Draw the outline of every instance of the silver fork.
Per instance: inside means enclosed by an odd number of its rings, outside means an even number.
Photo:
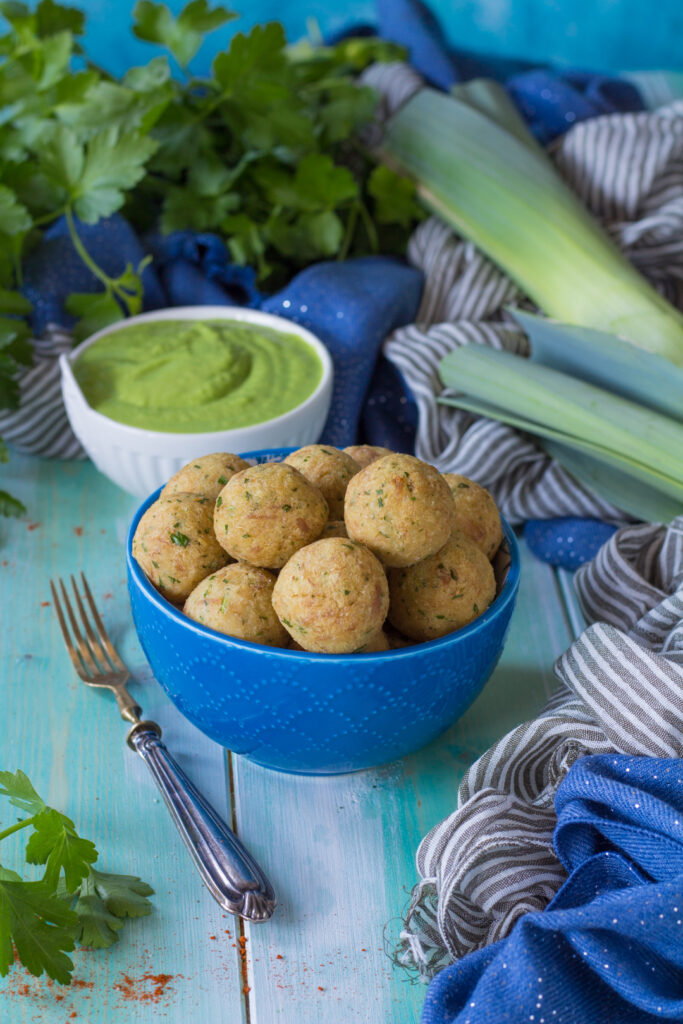
[[[161,729],[155,722],[141,719],[142,711],[126,688],[130,673],[120,658],[105,629],[85,576],[81,573],[84,603],[73,576],[70,577],[78,614],[76,615],[63,580],[59,579],[61,600],[54,582],[50,581],[54,605],[68,653],[79,677],[88,686],[108,689],[113,692],[122,718],[132,724],[127,736],[128,745],[140,755],[147,765],[202,879],[216,901],[228,912],[255,923],[269,919],[276,907],[276,898],[269,880],[238,838],[197,790],[161,742]]]

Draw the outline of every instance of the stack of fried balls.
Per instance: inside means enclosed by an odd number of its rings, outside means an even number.
[[[503,539],[500,515],[490,493],[473,481],[455,474],[443,474],[415,457],[372,446],[355,446],[340,450],[320,443],[300,448],[281,461],[251,465],[232,453],[209,454],[190,463],[174,475],[141,518],[133,540],[133,555],[152,584],[171,602],[181,607],[188,617],[219,632],[254,643],[326,654],[372,653],[432,640],[464,627],[488,608],[497,593],[491,562]]]

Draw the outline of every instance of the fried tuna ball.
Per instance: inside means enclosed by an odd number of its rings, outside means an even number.
[[[390,646],[388,638],[386,634],[383,630],[380,630],[372,637],[368,641],[357,653],[375,653],[384,652],[390,650]]]
[[[342,519],[344,514],[344,499],[348,483],[352,476],[359,472],[360,468],[351,456],[340,450],[324,445],[309,445],[290,454],[284,461],[298,470],[308,481],[319,489],[328,503],[330,519],[335,520]]]
[[[344,516],[349,537],[369,547],[385,565],[392,567],[409,566],[433,554],[444,545],[452,529],[453,503],[449,487],[433,467],[410,455],[392,454],[376,460],[351,479],[347,490]]]
[[[379,632],[369,639],[365,645],[353,652],[358,654],[384,652],[391,649],[388,637],[382,629]],[[293,640],[289,648],[293,650],[304,651],[305,647]]]
[[[350,446],[343,449],[346,454],[350,455],[361,468],[364,468],[371,463],[384,456],[394,454],[390,449],[379,446],[365,445],[359,445],[357,446]]]
[[[161,493],[161,497],[181,492],[197,493],[208,496],[213,501],[235,473],[248,468],[248,463],[237,455],[229,453],[213,453],[191,461],[171,477]]]
[[[389,600],[386,576],[381,564],[367,548],[343,538],[326,538],[307,546],[294,554],[279,574],[273,593],[273,605],[281,621],[295,640],[308,651],[324,653],[352,653],[365,647],[381,628],[386,617]]]
[[[214,521],[216,536],[224,549],[236,559],[258,566],[275,569],[282,567],[297,550],[318,538],[328,518],[328,506],[320,491],[309,483],[294,467],[280,463],[264,463],[239,472],[232,477],[216,499]]]
[[[462,532],[456,530],[441,550],[415,565],[406,568],[389,570],[390,601],[389,621],[403,635],[418,641],[428,641],[445,635],[466,625],[486,610],[495,597],[496,585],[491,564],[481,550]]]
[[[487,490],[475,482],[458,474],[447,473],[442,475],[452,493],[455,509],[453,520],[454,526],[464,532],[487,556],[491,560],[499,548],[503,538],[503,533],[500,514],[493,498]]]
[[[324,526],[320,539],[331,537],[336,537],[347,538],[348,535],[345,524],[343,520],[331,520]]]
[[[185,600],[198,583],[212,572],[221,568],[230,560],[216,539],[213,527],[213,501],[205,495],[180,492],[174,495],[162,496],[143,514],[135,533],[132,546],[133,555],[149,580],[169,601],[180,602]]]
[[[191,618],[218,631],[247,641],[273,646],[283,646],[289,639],[288,633],[281,624],[272,606],[272,595],[276,577],[266,570],[241,563],[233,563],[213,573],[196,586],[185,602],[184,613]]]

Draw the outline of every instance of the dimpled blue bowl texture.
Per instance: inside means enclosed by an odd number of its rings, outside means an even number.
[[[503,648],[519,584],[519,555],[514,535],[506,523],[503,560],[510,565],[498,572],[499,592],[491,607],[470,625],[439,640],[387,652],[363,655],[320,655],[256,645],[221,634],[186,617],[155,590],[132,557],[132,540],[141,515],[158,497],[157,491],[142,504],[132,521],[127,542],[128,583],[133,615],[139,639],[156,678],[181,713],[211,739],[261,765],[286,772],[313,774],[339,774],[379,765],[414,752],[440,735],[462,715],[481,691],[493,671]],[[283,459],[291,448],[247,453],[243,456],[259,462]]]

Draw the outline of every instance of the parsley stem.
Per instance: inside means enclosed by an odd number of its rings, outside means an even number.
[[[108,290],[111,288],[112,282],[108,276],[94,261],[83,244],[77,232],[75,225],[72,211],[70,206],[67,206],[64,212],[70,236],[75,249],[81,259],[88,268],[105,286]]]
[[[80,258],[97,279],[103,283],[107,292],[120,299],[129,315],[134,311],[132,304],[135,296],[119,285],[116,280],[109,277],[95,262],[87,251],[77,232],[71,207],[67,206],[64,212],[71,240]]]
[[[358,203],[354,203],[350,211],[346,227],[345,236],[337,258],[340,262],[347,258],[350,246],[352,242],[355,230],[359,212],[359,208]]]
[[[0,841],[12,834],[34,823],[35,816],[32,816],[17,823],[0,832]]]
[[[359,200],[358,207],[366,232],[371,249],[375,253],[379,251],[379,241],[376,228],[365,204]]]
[[[65,213],[65,208],[61,207],[56,210],[38,217],[33,220],[33,227],[40,226],[52,222]]]

